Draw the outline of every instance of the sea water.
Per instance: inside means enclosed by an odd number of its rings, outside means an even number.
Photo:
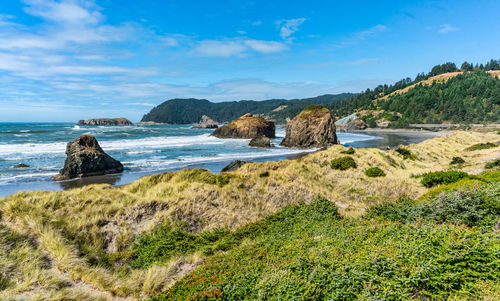
[[[212,129],[192,129],[190,125],[151,125],[129,126],[80,126],[72,124],[54,123],[0,123],[0,197],[19,191],[40,189],[53,190],[77,186],[83,182],[67,183],[56,183],[50,179],[64,166],[66,143],[82,135],[90,135],[96,137],[102,149],[112,157],[122,162],[125,168],[123,175],[95,178],[92,183],[106,182],[117,185],[129,183],[144,175],[186,168],[202,167],[217,173],[232,160],[258,161],[281,160],[290,156],[314,150],[307,150],[282,147],[278,145],[285,135],[284,127],[277,127],[276,138],[271,140],[277,147],[269,148],[248,147],[249,139],[221,139],[211,136]],[[337,133],[339,139],[342,144],[351,144],[358,141],[365,141],[379,138],[379,137],[361,134]],[[29,168],[12,168],[19,163],[28,164]]]

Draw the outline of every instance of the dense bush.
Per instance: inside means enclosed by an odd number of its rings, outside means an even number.
[[[403,156],[403,159],[407,159],[414,160],[416,159],[416,157],[411,151],[407,149],[402,147],[398,147],[395,151]]]
[[[369,177],[381,177],[386,176],[385,172],[381,169],[378,167],[371,167],[365,171],[365,175]]]
[[[456,182],[461,179],[469,177],[468,173],[457,171],[444,171],[440,172],[436,172],[425,174],[424,174],[422,179],[421,182],[424,186],[429,188],[438,185],[443,184],[447,184]]]
[[[491,169],[496,167],[500,167],[500,159],[496,159],[498,160],[495,160],[491,162],[486,163],[485,166],[486,169]]]
[[[340,153],[352,155],[353,154],[355,154],[355,151],[353,147],[350,147],[346,150],[344,150],[340,152]]]
[[[450,161],[450,165],[457,165],[465,163],[465,160],[463,158],[459,157],[453,157],[451,163]]]
[[[478,186],[473,190],[461,189],[443,192],[427,201],[418,203],[412,200],[404,198],[395,203],[386,203],[369,208],[367,218],[378,217],[393,221],[398,221],[404,223],[410,223],[419,220],[435,223],[452,223],[458,225],[463,224],[471,226],[488,225],[494,225],[499,222],[500,214],[500,183],[495,183],[488,186]]]
[[[331,160],[331,168],[334,169],[342,170],[346,170],[350,168],[357,168],[357,165],[353,158],[349,156],[339,158]]]
[[[478,284],[496,283],[500,279],[498,237],[488,228],[481,230],[472,228],[451,226],[445,223],[437,228],[434,224],[421,223],[408,225],[395,222],[374,223],[370,220],[356,219],[339,219],[334,205],[325,200],[309,205],[297,205],[288,207],[276,215],[266,219],[266,228],[250,239],[226,252],[208,258],[202,266],[177,282],[163,294],[152,297],[153,300],[186,300],[218,298],[225,300],[366,300],[399,300],[422,299],[436,300],[459,299],[480,299]]]
[[[269,171],[266,171],[261,173],[260,172],[259,177],[269,177],[270,174]]]
[[[498,145],[494,143],[489,142],[487,143],[481,143],[473,145],[465,149],[467,151],[473,151],[487,149],[491,148],[498,147]]]

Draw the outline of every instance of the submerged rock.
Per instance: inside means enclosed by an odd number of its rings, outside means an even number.
[[[347,125],[347,131],[360,130],[365,130],[367,127],[366,123],[363,120],[359,119],[358,119],[350,121]]]
[[[127,119],[125,118],[98,118],[96,119],[80,120],[77,125],[89,125],[96,126],[94,125],[103,126],[108,126],[129,125],[133,125],[133,123]]]
[[[270,139],[271,138],[259,136],[261,137],[256,137],[250,140],[249,146],[258,147],[270,147],[272,146],[270,140]]]
[[[85,177],[109,174],[122,172],[124,168],[122,164],[105,153],[99,145],[95,137],[84,135],[68,143],[66,149],[66,153],[67,157],[63,169],[60,170],[59,174],[54,176],[53,179],[57,181],[81,177]]]
[[[221,172],[235,171],[236,170],[240,167],[249,162],[239,160],[235,160],[230,163],[221,170]]]
[[[315,105],[311,105],[306,108],[286,125],[286,135],[280,145],[291,147],[309,148],[316,147],[324,147],[338,143],[336,133],[336,129],[333,117],[328,109],[322,106]]]
[[[244,138],[248,139],[262,136],[271,138],[275,138],[275,126],[274,122],[265,119],[259,116],[255,116],[251,113],[247,113],[234,121],[215,130],[212,135],[219,138]]]
[[[218,123],[209,117],[205,115],[203,115],[199,123],[194,125],[192,128],[218,128]]]
[[[14,165],[13,168],[26,168],[30,167],[30,166],[23,163],[19,163],[21,164]]]

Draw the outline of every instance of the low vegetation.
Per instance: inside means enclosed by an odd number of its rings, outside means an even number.
[[[485,166],[486,169],[491,169],[495,168],[500,167],[500,159],[496,159],[496,160],[486,163]]]
[[[372,168],[368,168],[365,172],[365,175],[369,177],[385,177],[386,175],[384,171],[381,168],[377,167],[370,167]]]
[[[458,165],[466,163],[464,162],[466,161],[462,158],[460,157],[453,157],[450,163],[450,165]]]
[[[494,143],[488,142],[486,143],[479,143],[471,146],[465,149],[467,151],[475,151],[480,150],[493,148],[498,147],[498,145]]]
[[[330,165],[332,169],[343,170],[341,171],[346,170],[350,168],[357,168],[357,165],[355,161],[352,157],[348,156],[344,156],[346,157],[342,157],[335,159],[332,160]]]
[[[454,183],[464,178],[471,177],[467,173],[458,171],[442,171],[440,172],[436,172],[424,174],[421,181],[422,185],[429,188],[435,186],[443,184],[447,184]]]
[[[409,159],[410,160],[415,160],[417,158],[411,151],[406,148],[402,147],[398,147],[395,151],[401,155],[402,155],[405,160]]]
[[[352,147],[350,147],[346,150],[341,151],[342,154],[346,154],[351,155],[355,154],[355,149]]]
[[[343,146],[336,145],[294,160],[245,164],[236,171],[216,174],[200,169],[188,169],[144,177],[128,185],[117,187],[102,184],[64,191],[42,191],[22,192],[0,199],[0,300],[141,300],[152,295],[197,298],[203,296],[240,296],[245,293],[254,298],[267,298],[271,293],[282,298],[307,298],[312,292],[329,299],[375,298],[390,299],[426,298],[433,299],[454,298],[459,293],[495,299],[495,272],[490,272],[492,244],[499,245],[492,226],[479,223],[472,228],[474,217],[460,218],[471,222],[438,222],[438,218],[422,223],[422,214],[416,214],[413,223],[376,217],[371,219],[361,218],[369,207],[398,202],[405,197],[416,204],[428,201],[463,210],[458,199],[437,201],[449,186],[462,190],[468,201],[479,209],[473,215],[490,222],[495,202],[487,208],[481,201],[496,191],[490,186],[500,180],[500,175],[496,169],[480,176],[480,180],[468,177],[454,183],[425,188],[417,175],[448,169],[453,156],[462,156],[467,163],[462,170],[470,175],[477,175],[496,154],[496,149],[486,149],[480,152],[462,152],[465,147],[498,139],[497,133],[456,132],[448,137],[439,137],[406,147],[419,160],[405,160],[397,151],[360,148],[351,156],[357,166],[344,171],[330,168],[331,161],[342,156]],[[385,172],[385,177],[367,177],[364,172],[375,165]],[[468,268],[462,273],[456,273],[456,261]],[[467,190],[480,193],[481,198],[468,194]],[[318,194],[333,202],[318,200]],[[442,279],[451,279],[447,287]],[[486,261],[477,262],[479,256]]]

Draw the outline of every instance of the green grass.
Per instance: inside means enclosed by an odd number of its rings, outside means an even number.
[[[471,146],[465,149],[467,151],[475,151],[480,150],[493,148],[498,147],[498,145],[494,143],[489,142],[487,143],[479,143]]]
[[[498,159],[493,161],[492,161],[485,164],[485,168],[488,169],[492,169],[498,167],[500,167],[500,159]]]
[[[395,151],[403,156],[403,159],[408,160],[406,159],[413,160],[417,159],[417,157],[408,149],[402,147],[398,147]]]
[[[325,107],[321,105],[317,105],[311,104],[312,105],[308,105],[302,112],[302,113],[315,112],[317,111],[322,112],[329,112],[329,110]]]
[[[455,222],[459,225],[470,219],[467,215],[457,218],[453,213],[457,206],[454,192],[435,199],[442,209],[438,212],[450,212],[444,221],[437,218],[439,214],[423,223],[401,218],[402,213],[412,210],[418,212],[418,204],[410,200],[401,201],[392,208],[378,206],[365,218],[339,218],[336,207],[324,199],[317,200],[310,205],[305,204],[289,206],[280,212],[253,226],[259,229],[253,237],[247,237],[237,246],[208,258],[203,266],[186,276],[160,295],[152,296],[151,300],[261,300],[265,299],[282,300],[363,300],[452,299],[460,298],[471,299],[479,298],[484,290],[498,294],[498,286],[494,286],[500,279],[498,237],[493,228],[482,225],[473,228],[451,225],[447,221]],[[486,200],[482,197],[472,199],[479,201],[479,209],[489,200],[494,203],[482,217],[498,217],[498,197]],[[491,192],[483,191],[488,196],[494,196],[500,189],[497,185]]]
[[[386,176],[385,172],[381,169],[378,167],[370,167],[372,168],[368,168],[365,172],[365,175],[369,177],[382,177]]]
[[[355,154],[355,149],[352,147],[350,147],[346,150],[344,150],[339,153],[345,154],[349,154],[350,155]]]
[[[458,171],[442,171],[440,172],[436,172],[424,174],[421,182],[424,186],[429,188],[435,186],[443,184],[448,184],[456,182],[464,178],[468,178],[470,177],[467,173]]]
[[[450,161],[450,165],[457,165],[464,164],[465,162],[465,160],[463,158],[459,157],[453,157],[451,163]]]
[[[343,157],[337,158],[332,160],[330,165],[332,169],[342,170],[346,170],[352,168],[357,168],[357,165],[355,161],[352,157],[348,156]]]

